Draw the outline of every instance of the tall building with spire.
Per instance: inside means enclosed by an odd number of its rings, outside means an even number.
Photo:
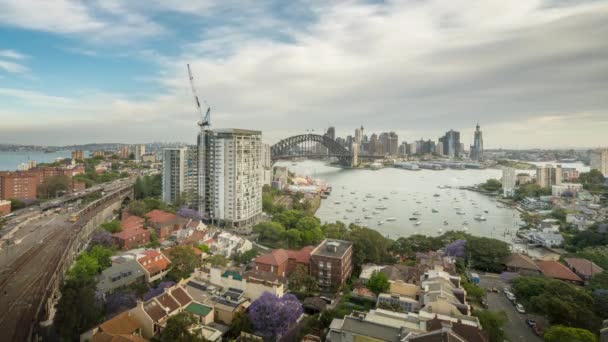
[[[479,123],[478,125],[477,123],[476,128],[474,135],[474,142],[472,146],[471,144],[470,151],[470,156],[472,160],[480,161],[483,160],[483,152],[484,154],[483,145],[483,139],[482,132],[480,129]]]

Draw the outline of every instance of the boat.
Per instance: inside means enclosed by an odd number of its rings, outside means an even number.
[[[397,191],[392,191],[389,193],[393,194],[397,194]]]
[[[456,214],[461,215],[465,215],[466,213],[464,211],[460,210],[456,212],[458,213]]]
[[[365,218],[363,219],[370,219],[373,217],[369,215],[367,215],[363,217]]]
[[[436,197],[440,197],[440,194],[435,193],[433,196]]]
[[[384,223],[384,221],[380,220],[382,221],[378,221],[378,225],[383,225]]]
[[[419,220],[415,217],[410,217],[409,220],[412,221],[416,221]]]
[[[387,207],[383,205],[379,206],[378,206],[374,209],[383,210],[387,209]]]
[[[393,217],[390,217],[385,219],[387,220],[385,221],[389,222],[396,221],[397,219]]]
[[[416,201],[417,204],[421,204],[423,202],[419,201]]]
[[[417,211],[412,214],[415,216],[420,216],[421,214]]]
[[[366,194],[366,196],[364,197],[369,198],[373,198],[375,197],[371,194]]]
[[[380,213],[380,212],[375,210],[371,212],[373,213],[371,214],[376,215]]]
[[[463,223],[463,226],[467,226],[468,224],[467,220],[466,222],[465,220]]]
[[[486,221],[486,218],[484,216],[480,215],[476,215],[474,218],[475,220],[480,221]]]
[[[415,224],[417,226],[418,226],[422,223],[420,221],[416,221]]]
[[[364,206],[362,209],[363,212],[367,211],[367,210]]]
[[[369,228],[369,225],[367,224],[363,224],[362,227],[367,228]]]
[[[449,224],[448,221],[444,221],[443,224],[446,226]]]
[[[382,199],[386,200],[390,199],[386,196],[383,196]]]
[[[344,211],[349,212],[353,212],[353,210],[351,209],[347,209]]]
[[[343,216],[343,220],[348,220],[348,217],[347,216]]]
[[[486,214],[490,212],[488,210],[484,210],[484,214],[485,212]]]
[[[499,208],[504,208],[504,206],[500,204],[497,204],[496,207]]]
[[[431,210],[433,213],[438,213],[438,210],[434,208]]]
[[[349,193],[352,194],[353,194],[353,195],[357,193],[353,191]]]

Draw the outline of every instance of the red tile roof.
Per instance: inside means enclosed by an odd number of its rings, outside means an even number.
[[[169,309],[167,313],[170,313],[176,310],[180,307],[179,303],[174,299],[167,293],[165,293],[155,298],[162,306]]]
[[[137,259],[138,262],[150,273],[154,273],[168,268],[169,264],[169,260],[163,255],[159,252],[152,250],[147,250],[142,253],[144,256]]]
[[[149,222],[154,223],[166,223],[177,219],[177,215],[172,213],[167,212],[157,209],[155,209],[146,214],[146,216],[149,220]]]
[[[288,261],[289,259],[293,259],[298,262],[308,264],[310,263],[310,254],[314,247],[310,246],[306,246],[299,250],[293,250],[277,249],[273,250],[269,253],[260,256],[255,259],[256,263],[272,265],[277,266],[281,265]]]
[[[603,272],[604,270],[593,262],[586,259],[580,258],[565,258],[566,263],[577,273],[585,277],[590,277],[596,274]]]
[[[536,262],[542,273],[545,276],[561,280],[576,281],[580,282],[583,280],[564,265],[556,261],[552,260],[545,261],[541,260]]]
[[[125,219],[121,221],[122,231],[111,234],[115,237],[125,240],[129,239],[131,237],[139,235],[146,232],[146,229],[143,228],[144,221],[145,220],[136,216],[130,216]]]
[[[135,318],[131,315],[129,311],[125,311],[104,322],[99,326],[101,330],[107,333],[114,334],[130,334],[134,333],[137,329],[141,328],[140,325]]]
[[[171,296],[172,296],[179,302],[180,306],[184,307],[185,306],[191,302],[192,302],[192,298],[186,293],[186,291],[179,287],[171,291]]]

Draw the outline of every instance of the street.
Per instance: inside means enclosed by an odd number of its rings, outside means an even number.
[[[500,291],[497,293],[487,291],[487,295],[488,309],[494,311],[504,311],[507,316],[507,320],[504,326],[505,333],[510,342],[542,341],[542,339],[535,334],[532,328],[527,325],[525,321],[528,317],[527,314],[521,314],[516,311],[514,305],[508,300],[503,292],[503,287],[509,286],[499,278],[498,275],[480,275],[481,280],[479,285],[485,289],[495,287]]]

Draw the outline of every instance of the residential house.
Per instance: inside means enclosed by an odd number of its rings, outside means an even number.
[[[377,308],[379,308],[396,311],[403,312],[414,312],[420,310],[420,303],[418,299],[414,297],[407,296],[393,293],[379,293],[377,301]]]
[[[250,300],[244,297],[242,291],[235,289],[229,289],[221,295],[213,297],[215,313],[215,322],[221,323],[227,325],[231,324],[236,314],[244,312],[250,304]]]
[[[572,272],[569,268],[562,264],[556,261],[552,260],[540,260],[536,262],[541,272],[544,276],[560,280],[577,284],[581,284],[582,280],[579,276]]]
[[[116,341],[131,342],[143,342],[148,341],[142,337],[142,327],[132,314],[130,311],[125,311],[102,323],[98,326],[80,335],[80,341],[83,342],[87,341],[96,342],[112,342]]]
[[[253,301],[260,297],[265,291],[279,297],[283,296],[285,288],[285,280],[273,273],[253,270],[248,272],[241,273],[240,271],[221,267],[205,267],[194,270],[193,278],[216,286],[222,289],[235,289],[242,290],[245,297]]]
[[[505,262],[506,270],[509,272],[519,273],[521,275],[540,275],[540,270],[536,263],[529,257],[523,254],[517,253],[513,253],[506,258]]]
[[[185,311],[194,314],[198,319],[199,323],[206,325],[211,324],[214,320],[214,311],[213,306],[206,305],[195,302],[192,302],[186,306]]]
[[[320,287],[326,289],[339,290],[352,273],[352,260],[353,246],[352,242],[348,241],[332,239],[326,239],[310,252],[310,272],[311,276],[315,277]]]
[[[252,243],[248,240],[232,234],[227,232],[223,232],[218,235],[215,240],[215,243],[210,246],[212,251],[216,254],[220,254],[229,257],[235,254],[240,254],[248,251],[252,249],[253,247]]]
[[[144,270],[134,258],[127,256],[121,256],[112,259],[112,263],[110,267],[104,269],[98,277],[97,290],[104,295],[114,292],[117,289],[133,284],[133,283],[144,282],[146,278],[146,274]]]
[[[122,229],[120,232],[114,233],[113,232],[112,237],[118,246],[123,250],[128,250],[145,245],[150,242],[150,231],[144,228],[145,219],[132,215],[122,219],[120,224]]]
[[[273,273],[281,277],[286,278],[299,266],[303,267],[306,273],[309,273],[310,265],[311,252],[314,248],[311,246],[306,246],[299,250],[293,250],[277,249],[273,250],[269,253],[259,256],[255,260],[255,270]]]
[[[145,302],[139,301],[136,307],[129,311],[132,317],[139,323],[143,337],[149,339],[161,333],[166,324],[168,318],[186,310],[186,309],[193,301],[187,292],[180,286],[176,286],[165,289],[164,293]],[[200,316],[201,321],[205,320],[208,314],[203,310],[203,316]]]
[[[162,278],[169,272],[170,268],[170,262],[168,258],[159,251],[155,250],[146,250],[136,255],[136,259],[139,264],[144,270],[147,282],[150,283],[154,281]]]
[[[595,275],[603,272],[605,270],[593,262],[589,260],[581,258],[565,258],[564,260],[566,264],[573,272],[586,281]]]
[[[442,270],[441,266],[436,266],[434,270],[427,271],[421,278],[421,286],[423,293],[421,296],[421,301],[423,308],[420,310],[438,314],[450,315],[461,314],[469,316],[472,311],[466,300],[466,291],[460,285],[460,276],[453,276]]]
[[[562,246],[564,242],[564,238],[560,233],[542,232],[529,232],[528,235],[528,240],[533,244],[537,244],[549,248]]]
[[[157,210],[153,210],[146,214],[147,222],[148,226],[152,227],[156,232],[159,239],[162,240],[168,237],[174,231],[181,229],[184,225],[186,223],[184,219],[180,217],[175,214],[156,209]]]

